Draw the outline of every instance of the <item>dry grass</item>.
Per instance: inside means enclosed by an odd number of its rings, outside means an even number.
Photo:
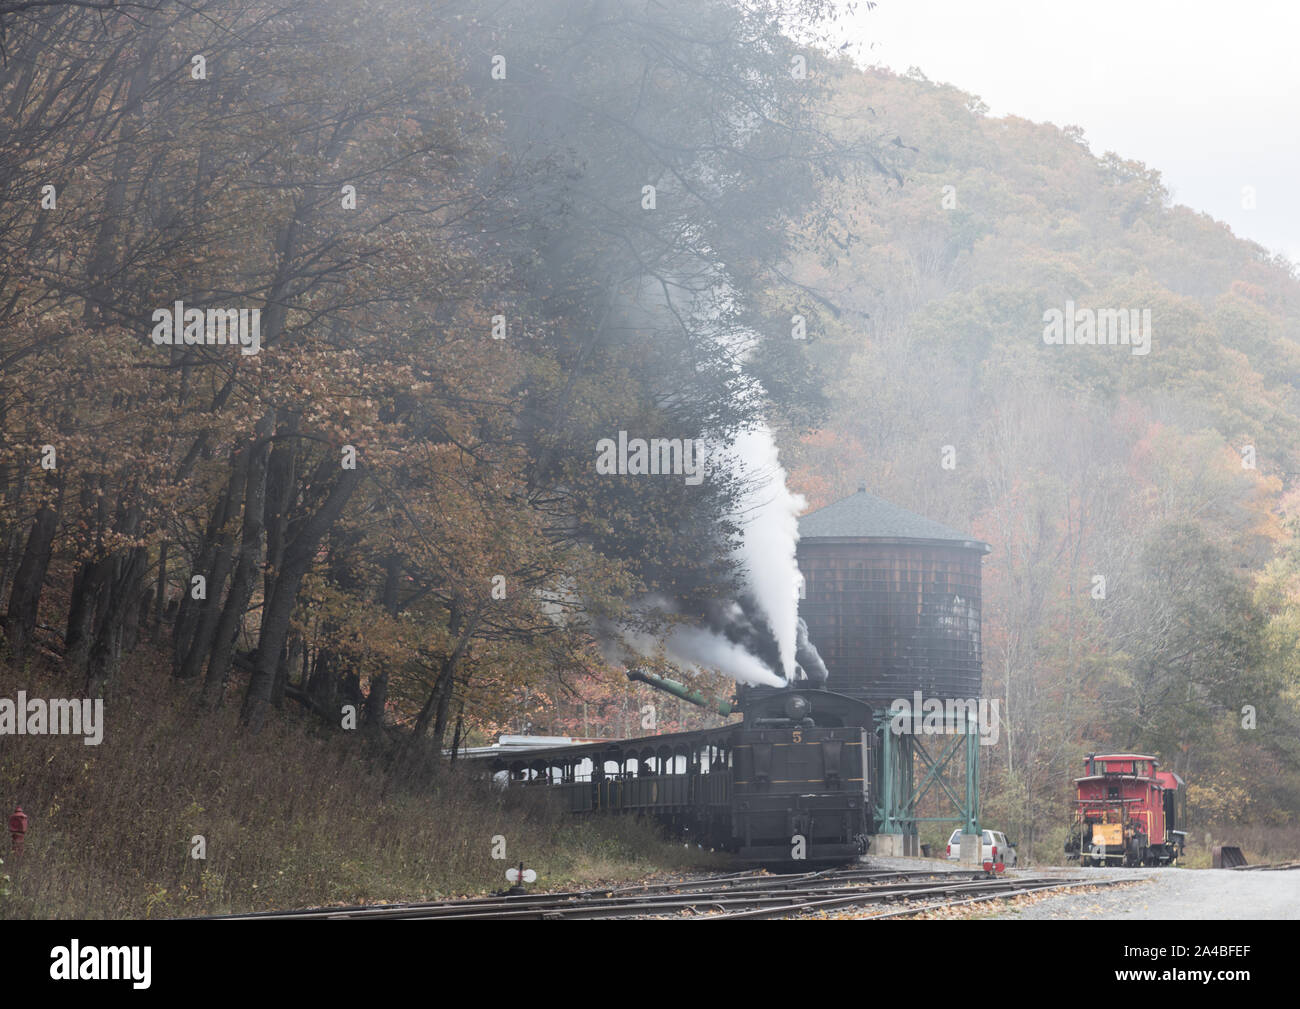
[[[1191,830],[1187,840],[1186,857],[1179,863],[1190,868],[1209,868],[1212,864],[1212,847],[1218,845],[1233,845],[1241,848],[1249,863],[1273,863],[1300,859],[1300,825],[1269,826],[1265,825],[1224,825]],[[1207,833],[1211,839],[1206,843]]]
[[[486,787],[481,777],[431,766],[395,773],[385,770],[385,751],[354,734],[324,733],[292,718],[273,720],[257,738],[239,732],[232,708],[201,716],[159,669],[143,669],[138,662],[106,703],[104,742],[86,747],[79,737],[0,736],[0,800],[21,803],[31,819],[22,863],[9,858],[10,893],[0,900],[2,917],[77,918],[161,917],[333,904],[428,899],[502,889],[506,866],[521,859],[539,872],[539,886],[633,877],[656,869],[718,864],[717,857],[662,840],[651,827],[629,819],[579,821],[548,807],[538,795]],[[0,664],[0,696],[59,697],[76,693],[50,668],[18,675]],[[509,863],[491,859],[492,837],[505,835]],[[190,857],[196,834],[206,841],[206,860]]]

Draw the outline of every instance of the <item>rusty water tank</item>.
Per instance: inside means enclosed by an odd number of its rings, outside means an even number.
[[[928,698],[979,698],[982,686],[981,618],[981,561],[990,546],[867,493],[864,486],[856,493],[799,518],[798,562],[804,581],[798,609],[829,671],[828,688],[883,708],[896,698],[912,698],[916,690]]]

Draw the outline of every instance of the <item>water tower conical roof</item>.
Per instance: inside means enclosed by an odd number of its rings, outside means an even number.
[[[988,545],[940,523],[902,508],[866,492],[862,485],[857,492],[798,518],[800,539],[834,538],[839,539],[873,539],[943,541],[967,544],[973,548],[988,551]]]

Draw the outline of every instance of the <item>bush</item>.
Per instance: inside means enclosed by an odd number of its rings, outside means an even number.
[[[11,895],[0,906],[4,917],[165,917],[320,905],[420,900],[488,892],[506,887],[504,869],[522,859],[539,873],[538,886],[583,883],[719,861],[714,856],[664,840],[652,826],[630,819],[579,821],[552,808],[542,795],[523,790],[491,788],[482,775],[435,760],[394,771],[392,747],[348,733],[326,733],[288,717],[271,721],[257,737],[240,732],[234,709],[199,717],[188,696],[170,686],[164,670],[135,670],[105,703],[106,732],[100,746],[85,746],[79,737],[37,736],[7,737],[0,751],[0,777],[10,801],[21,802],[30,819],[24,858],[11,866]],[[28,697],[67,696],[68,685],[49,673],[24,677]],[[505,836],[507,861],[491,859],[492,837]],[[205,859],[190,857],[201,845]],[[6,683],[16,678],[1,667]]]

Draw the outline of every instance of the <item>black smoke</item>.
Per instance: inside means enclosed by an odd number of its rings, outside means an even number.
[[[776,675],[788,681],[793,675],[793,670],[783,670],[778,642],[755,597],[746,591],[733,600],[716,600],[705,606],[704,625],[755,656]]]
[[[796,659],[810,682],[821,684],[826,683],[829,675],[828,670],[817,649],[810,640],[806,623],[801,616],[797,621],[796,640]]]

